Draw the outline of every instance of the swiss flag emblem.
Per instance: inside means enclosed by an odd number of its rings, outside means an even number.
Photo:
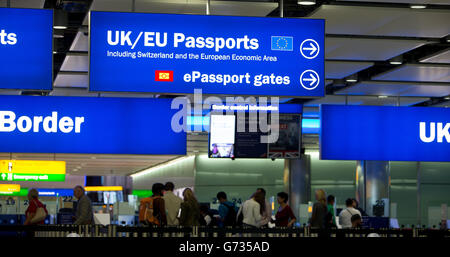
[[[173,71],[169,71],[157,70],[155,72],[155,81],[166,82],[173,82]]]

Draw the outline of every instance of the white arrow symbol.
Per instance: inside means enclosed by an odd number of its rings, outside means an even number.
[[[3,172],[1,176],[3,180],[5,180],[6,174],[5,175]]]
[[[311,46],[309,47],[304,47],[303,50],[311,50],[310,55],[313,55],[316,51],[317,49],[313,43],[308,44]]]
[[[310,73],[310,78],[305,78],[302,80],[307,81],[311,81],[310,86],[311,86],[315,84],[317,80],[315,76],[314,75]]]

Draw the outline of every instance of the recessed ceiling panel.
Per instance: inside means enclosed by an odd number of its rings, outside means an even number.
[[[71,96],[90,97],[98,97],[98,94],[96,93],[89,93],[87,89],[88,88],[54,88],[49,94],[49,95],[54,96]]]
[[[326,34],[333,34],[362,35],[385,36],[422,37],[437,38],[441,38],[450,34],[450,26],[443,26],[448,23],[450,19],[450,14],[447,10],[431,9],[419,9],[378,7],[350,6],[323,5],[309,17],[314,18],[326,19]]]
[[[206,1],[202,0],[135,0],[135,12],[162,13],[193,14],[206,14]],[[278,7],[278,3],[274,2],[257,2],[223,1],[210,1],[210,15],[255,16],[266,16],[271,12]],[[91,10],[96,11],[111,11],[132,12],[132,0],[95,0],[91,6]],[[88,18],[86,17],[83,24],[88,25]]]
[[[392,82],[369,81],[365,81],[343,89],[336,92],[336,94],[343,95],[364,95],[387,96],[392,96],[415,97],[440,97],[445,96],[450,94],[450,86],[431,84]]]
[[[333,37],[326,37],[326,59],[353,60],[361,60],[384,61],[426,44],[426,41],[416,40],[402,40],[380,39],[347,38]]]
[[[450,50],[446,50],[430,57],[425,58],[420,61],[423,63],[443,63],[450,64]]]
[[[450,82],[450,66],[446,65],[417,64],[406,64],[394,69],[378,75],[373,77],[373,80],[405,81],[430,82]]]
[[[78,32],[70,48],[70,51],[85,51],[85,52],[89,51],[88,38],[89,37],[82,32]]]
[[[325,66],[326,78],[333,79],[342,79],[353,74],[372,66],[374,64],[371,62],[355,62],[335,61],[325,61]]]
[[[446,101],[435,105],[432,106],[434,107],[444,107],[449,108],[450,106],[450,101]]]
[[[21,94],[21,90],[0,90],[0,95],[19,95]]]
[[[350,96],[328,95],[324,98],[310,101],[304,104],[304,106],[309,107],[316,107],[322,104],[340,104],[345,105],[347,100],[347,105],[377,105],[392,106],[396,106],[399,101],[400,106],[408,106],[423,102],[430,98],[410,97],[390,97],[380,98],[376,96]]]
[[[10,7],[13,8],[43,8],[45,1],[46,0],[10,0]],[[0,7],[7,7],[8,0],[0,0]]]
[[[151,155],[99,155],[77,154],[40,154],[18,153],[13,153],[12,156],[8,153],[0,153],[0,158],[14,159],[19,160],[49,160],[66,161],[66,173],[72,175],[128,175],[144,169],[153,166],[166,162],[177,157],[178,156],[164,155],[155,156]]]
[[[87,55],[67,55],[61,67],[62,72],[63,71],[73,71],[88,72],[89,66],[89,59]]]
[[[86,74],[60,74],[62,73],[58,74],[54,82],[54,87],[70,87],[87,88],[88,86],[88,75]]]

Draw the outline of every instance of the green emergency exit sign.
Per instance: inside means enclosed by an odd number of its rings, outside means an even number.
[[[40,182],[44,181],[57,182],[64,182],[65,180],[65,174],[30,174],[10,173],[1,173],[0,176],[0,181],[29,181]]]

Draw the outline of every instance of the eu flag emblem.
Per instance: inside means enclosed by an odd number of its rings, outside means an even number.
[[[271,39],[271,50],[286,51],[293,51],[293,37],[283,36],[272,36]]]

